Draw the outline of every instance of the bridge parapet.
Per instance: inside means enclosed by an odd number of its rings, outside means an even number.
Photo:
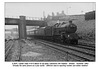
[[[5,16],[5,18],[13,18],[20,19],[20,17],[18,16]]]
[[[43,18],[39,17],[30,17],[26,16],[26,20],[39,20],[43,21]]]
[[[45,20],[41,17],[33,17],[25,16],[25,20],[38,20],[42,21]],[[20,19],[20,16],[5,16],[5,18],[11,18]]]

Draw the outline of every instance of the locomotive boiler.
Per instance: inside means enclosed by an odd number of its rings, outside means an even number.
[[[75,32],[77,31],[77,26],[76,25],[71,22],[73,21],[69,21],[67,22],[57,23],[53,26],[49,26],[42,28],[40,28],[34,31],[34,37],[37,38],[50,40],[55,41],[60,41],[65,43],[78,44],[78,36]]]

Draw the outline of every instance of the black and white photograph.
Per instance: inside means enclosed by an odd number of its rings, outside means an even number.
[[[96,16],[96,3],[94,2],[5,2],[4,5],[4,13],[5,27],[4,31],[5,37],[4,41],[5,41],[4,51],[5,51],[4,57],[4,61],[7,62],[50,62],[94,62],[96,61],[96,57],[95,40],[96,40],[95,35],[96,35],[95,30],[96,20],[95,22]]]

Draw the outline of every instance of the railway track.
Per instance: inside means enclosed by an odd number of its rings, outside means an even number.
[[[83,43],[79,42],[78,45],[74,45],[75,48],[76,47],[85,49],[94,50],[95,52],[95,44],[91,44]],[[44,41],[48,41],[54,43],[65,45],[68,45],[73,46],[73,45],[64,43],[57,41],[59,42],[55,42],[50,40],[46,40]],[[39,40],[43,40],[44,39],[37,39]],[[32,37],[32,39],[33,39],[33,38]]]
[[[95,44],[90,44],[78,43],[78,45],[68,44],[59,42],[55,42],[55,43],[64,45],[68,45],[76,47],[85,49],[94,50],[95,52]],[[51,40],[50,42],[52,42]]]
[[[82,61],[80,60],[85,61],[95,61],[95,49],[92,45],[91,48],[89,45],[87,48],[85,44],[85,46],[83,45],[66,45],[62,44],[64,45],[56,43],[43,40],[37,40],[38,43],[41,43],[47,46],[49,46],[53,48],[63,52],[75,58],[76,59]]]
[[[95,51],[95,46],[88,45],[84,44],[86,45],[82,44],[74,45],[69,44],[65,44],[61,43],[63,45],[68,45],[74,47],[85,49],[86,49],[90,50]]]
[[[14,40],[9,40],[11,41],[7,41],[5,44],[5,61],[7,59],[7,55],[8,56],[10,51],[13,46],[14,42],[13,44]]]
[[[95,47],[93,45],[93,47],[89,45],[77,44],[79,45],[75,45],[75,47],[77,47],[85,49],[91,50],[95,51]]]

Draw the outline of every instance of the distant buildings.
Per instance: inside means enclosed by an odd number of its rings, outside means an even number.
[[[91,20],[95,19],[95,11],[91,11],[84,14],[70,15],[66,15],[63,10],[61,13],[57,12],[56,15],[52,12],[52,15],[48,15],[46,19],[45,19],[48,25],[48,26],[52,26],[57,23],[58,19],[60,21],[66,21],[73,20],[73,22],[78,21],[82,21],[80,22],[87,20]]]
[[[77,15],[66,15],[63,10],[61,13],[57,12],[56,16],[52,11],[52,15],[48,15],[46,19],[48,21],[52,21],[50,20],[54,21],[58,21],[56,20],[63,21],[67,21],[75,19],[76,20],[81,20],[79,19],[84,20],[85,18],[83,14]]]
[[[67,16],[64,12],[63,10],[61,13],[57,12],[56,16],[52,11],[52,15],[50,16],[49,14],[46,19],[47,20],[61,20],[61,19],[66,17]]]
[[[19,37],[18,32],[18,28],[13,28],[11,29],[5,29],[5,39],[14,39]]]

